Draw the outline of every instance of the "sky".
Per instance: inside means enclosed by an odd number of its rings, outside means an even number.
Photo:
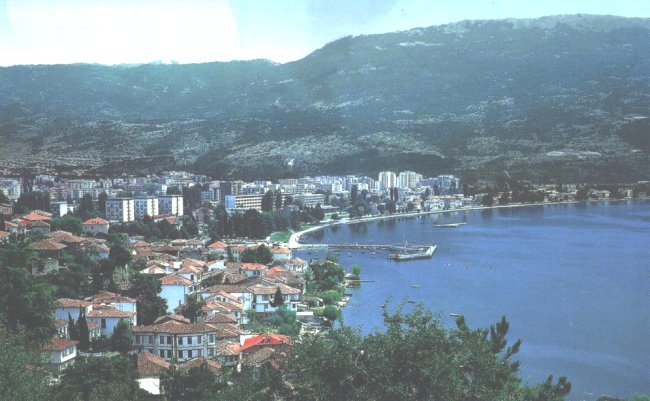
[[[605,14],[629,17],[650,17],[650,0],[308,0],[0,0],[0,66],[23,64],[66,64],[71,63],[128,64],[160,61],[186,63],[258,59],[262,58],[280,62],[297,60],[328,43],[343,36],[391,32],[472,19],[533,18],[547,15],[570,14]]]

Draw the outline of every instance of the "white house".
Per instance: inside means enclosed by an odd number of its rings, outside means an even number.
[[[107,305],[94,305],[92,310],[87,315],[87,321],[100,325],[101,335],[107,337],[112,336],[115,326],[123,319],[128,320],[131,325],[135,326],[136,322],[136,312],[130,311],[122,311]]]
[[[96,218],[89,219],[84,222],[82,226],[82,230],[84,234],[89,235],[94,235],[99,233],[104,234],[108,234],[109,229],[110,225],[108,221],[98,217],[94,217]]]
[[[190,294],[193,290],[193,282],[187,278],[177,274],[171,274],[161,278],[162,290],[160,296],[167,300],[167,313],[173,313],[174,309],[184,303],[186,295]]]
[[[244,274],[249,277],[260,276],[264,275],[268,269],[268,266],[262,264],[256,263],[241,263],[239,267],[239,273]]]
[[[271,252],[273,256],[273,260],[276,261],[283,261],[292,259],[292,252],[290,248],[275,246],[271,248]]]
[[[135,299],[110,292],[106,291],[101,291],[93,296],[92,303],[96,305],[107,305],[112,307],[120,311],[133,312],[137,313],[137,302]],[[138,323],[134,321],[134,325]]]
[[[74,363],[74,360],[77,356],[76,341],[56,337],[44,345],[42,349],[43,352],[47,358],[47,369],[57,378],[63,370]]]
[[[276,308],[270,304],[274,299],[275,294],[278,288],[284,299],[284,304],[289,310],[296,311],[301,299],[301,291],[299,290],[280,283],[273,286],[265,286],[260,284],[256,284],[248,287],[254,297],[252,308],[259,314],[270,314],[275,312]]]
[[[83,310],[86,317],[91,310],[92,312],[92,306],[91,302],[83,300],[79,300],[66,298],[61,298],[57,300],[57,305],[55,311],[55,318],[68,321],[68,313],[75,321],[79,319],[80,310]]]

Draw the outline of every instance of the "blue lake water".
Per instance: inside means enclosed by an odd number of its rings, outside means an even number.
[[[433,259],[402,262],[388,261],[385,252],[374,255],[367,251],[340,252],[339,259],[345,267],[358,262],[362,267],[362,279],[376,281],[350,291],[354,296],[343,314],[345,324],[358,327],[365,333],[381,326],[381,305],[391,296],[393,305],[406,298],[424,303],[435,312],[440,312],[449,328],[455,324],[449,313],[463,314],[470,327],[487,327],[505,315],[511,323],[509,339],[523,338],[523,344],[517,358],[522,362],[521,377],[530,384],[540,382],[550,374],[567,376],[574,386],[569,400],[594,400],[604,393],[627,397],[635,393],[650,393],[650,201],[624,201],[619,202],[556,205],[464,212],[379,221],[334,227],[303,237],[303,242],[389,244],[403,243],[422,244],[436,243],[438,247]],[[434,227],[433,223],[468,222],[457,228]],[[300,251],[302,258],[319,257],[317,252]]]

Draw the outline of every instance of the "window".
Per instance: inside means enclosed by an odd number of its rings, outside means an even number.
[[[197,344],[201,344],[202,342],[202,338],[200,335],[196,337],[196,340]]]
[[[167,336],[167,344],[172,345],[173,341],[172,340],[172,336]]]
[[[183,345],[183,337],[179,336],[177,340],[178,344],[179,345]]]
[[[189,359],[193,358],[193,350],[188,350],[187,353],[188,353],[188,357]]]
[[[159,350],[159,356],[162,358],[166,357],[165,356],[165,351],[163,350]]]
[[[167,357],[168,359],[172,359],[172,350],[167,350]]]
[[[149,335],[148,338],[149,345],[150,344],[154,344],[154,337],[153,335]]]
[[[183,351],[180,351],[179,349],[178,354],[178,359],[181,360],[183,359]]]
[[[208,356],[210,357],[214,356],[214,350],[213,348],[209,348],[208,351]]]
[[[135,342],[136,344],[140,344],[141,340],[141,336],[139,335],[135,335]]]
[[[209,341],[210,343],[214,343],[215,339],[215,335],[214,334],[210,334],[209,337]]]
[[[101,319],[101,327],[102,329],[106,329],[106,319]]]

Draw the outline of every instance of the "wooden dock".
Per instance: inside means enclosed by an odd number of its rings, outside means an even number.
[[[414,251],[426,251],[431,245],[389,245],[367,244],[353,244],[302,244],[302,249],[307,249],[311,248],[313,249],[326,248],[332,250],[361,250],[382,251],[393,252]]]

